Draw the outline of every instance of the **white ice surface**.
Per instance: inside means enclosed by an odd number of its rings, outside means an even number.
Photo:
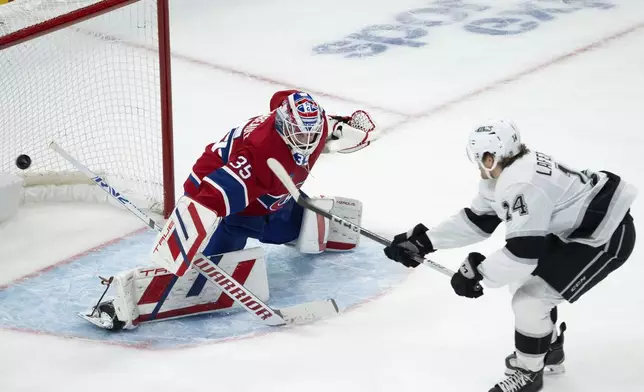
[[[109,205],[105,205],[60,203],[61,204],[30,204],[19,209],[18,216],[11,221],[0,224],[1,245],[0,250],[0,287],[28,274],[59,262],[64,262],[80,253],[142,228],[144,224],[126,211],[120,211]]]
[[[177,53],[274,79],[389,108],[375,116],[391,125],[402,118],[394,112],[416,113],[491,84],[494,89],[406,123],[369,148],[355,154],[322,159],[305,188],[310,193],[341,194],[365,201],[364,226],[390,236],[422,221],[431,226],[468,203],[476,190],[477,173],[464,156],[464,138],[476,119],[498,116],[511,117],[520,125],[527,145],[564,159],[574,166],[613,170],[643,189],[641,149],[644,144],[644,28],[603,44],[601,39],[644,22],[644,5],[635,1],[620,1],[618,10],[603,12],[592,10],[562,16],[531,32],[507,40],[463,34],[457,28],[437,31],[432,45],[422,49],[397,49],[368,60],[350,61],[338,56],[311,56],[312,45],[339,39],[369,24],[394,22],[392,15],[427,3],[409,0],[374,6],[372,1],[330,1],[308,5],[322,16],[302,23],[294,9],[303,5],[294,1],[201,1],[173,8],[173,47]],[[427,268],[418,268],[403,285],[388,295],[331,320],[246,340],[173,351],[151,352],[5,330],[0,331],[0,391],[110,391],[119,390],[194,391],[487,391],[502,375],[504,357],[513,350],[513,323],[507,289],[489,290],[477,301],[455,297],[445,277]],[[560,319],[568,322],[566,375],[546,379],[546,392],[644,392],[644,335],[641,328],[644,306],[642,253],[637,246],[629,262],[573,306],[561,305]],[[179,183],[206,142],[216,139],[247,116],[266,110],[271,92],[284,85],[229,74],[205,65],[174,59],[173,66],[177,176]],[[4,283],[140,227],[137,222],[106,207],[77,206],[48,212],[29,208],[16,223],[0,228],[0,283]],[[471,248],[488,254],[503,242],[501,229],[490,241],[470,248],[432,254],[436,260],[454,269]],[[599,46],[505,84],[496,86],[493,82],[597,42]],[[355,103],[325,97],[323,103],[333,112],[356,108]],[[632,208],[636,223],[644,219],[642,195]],[[305,40],[294,47],[284,42],[294,31]],[[456,61],[455,48],[478,55]],[[480,50],[482,40],[491,50]]]

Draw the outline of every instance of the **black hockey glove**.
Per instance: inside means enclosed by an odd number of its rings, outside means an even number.
[[[462,296],[469,298],[477,298],[483,295],[483,290],[479,283],[483,278],[477,268],[485,260],[485,256],[476,252],[472,252],[468,256],[459,269],[451,278],[451,284],[456,294]]]
[[[413,259],[412,254],[416,254],[422,256],[435,251],[431,242],[426,233],[429,229],[422,224],[418,224],[409,232],[399,234],[394,237],[390,246],[385,247],[384,252],[388,258],[409,267],[414,268],[421,264]]]

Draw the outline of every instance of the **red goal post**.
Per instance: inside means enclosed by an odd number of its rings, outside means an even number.
[[[102,175],[143,207],[167,216],[174,206],[174,186],[169,21],[168,0],[17,0],[0,5],[0,171],[21,176],[25,182],[25,199],[50,200],[102,200],[104,196],[74,171],[73,167],[47,146],[54,140],[94,171]],[[26,170],[17,169],[15,160],[19,154],[28,154],[33,164]]]

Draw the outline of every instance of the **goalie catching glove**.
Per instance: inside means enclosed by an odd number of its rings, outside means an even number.
[[[328,116],[328,122],[330,130],[326,143],[324,153],[335,152],[346,154],[358,151],[366,147],[373,141],[380,137],[379,132],[375,132],[376,126],[369,114],[361,110],[355,111],[351,116]]]

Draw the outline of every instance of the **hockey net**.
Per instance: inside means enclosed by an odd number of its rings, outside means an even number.
[[[0,171],[25,177],[25,199],[52,200],[56,201],[86,199],[109,200],[65,160],[48,147],[53,140],[95,172],[100,174],[129,197],[152,211],[167,214],[174,204],[168,20],[168,0],[16,0],[0,6]],[[17,169],[15,161],[20,154],[28,154],[33,164],[26,170]],[[92,190],[79,189],[76,184]]]

